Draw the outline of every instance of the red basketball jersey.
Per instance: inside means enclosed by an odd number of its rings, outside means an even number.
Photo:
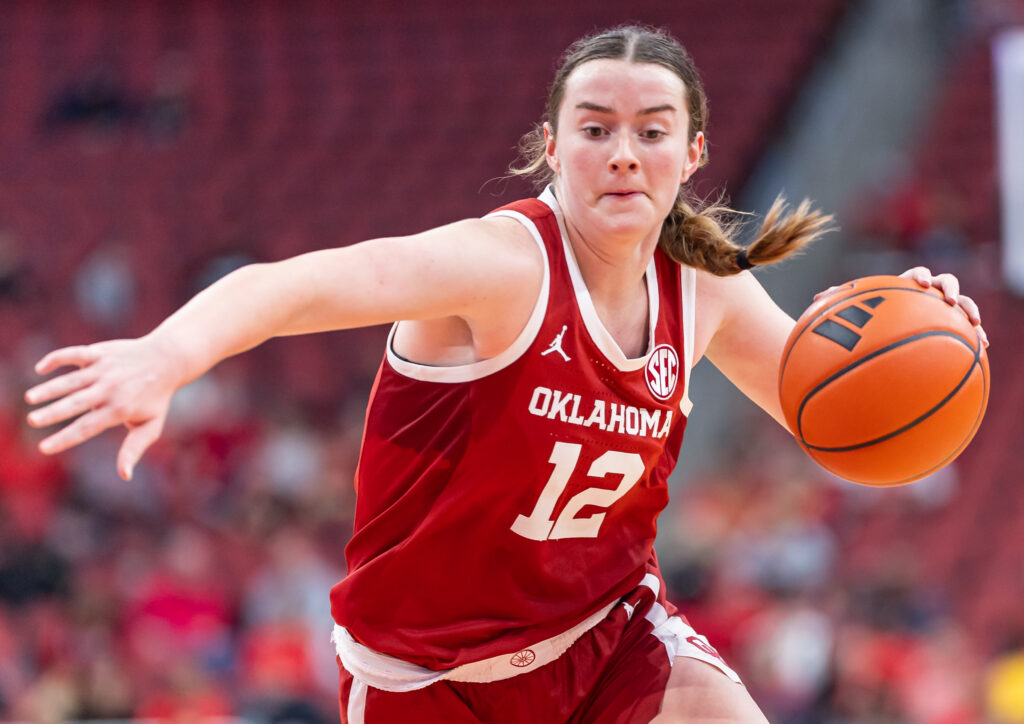
[[[519,649],[562,632],[631,590],[656,564],[653,553],[657,517],[668,501],[667,478],[676,462],[690,405],[686,390],[692,358],[694,270],[674,263],[659,250],[646,271],[650,316],[649,347],[644,357],[628,360],[600,322],[573,255],[554,195],[548,190],[539,198],[516,202],[494,213],[518,218],[531,232],[547,260],[542,290],[528,324],[510,348],[494,358],[454,368],[417,365],[394,354],[391,338],[370,399],[356,478],[357,494],[354,534],[346,550],[350,573],[331,590],[333,617],[359,641],[373,649],[433,669],[444,669]]]

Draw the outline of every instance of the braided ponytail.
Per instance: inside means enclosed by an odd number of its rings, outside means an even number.
[[[767,213],[755,239],[746,249],[734,241],[742,224],[737,217],[742,214],[716,202],[695,210],[682,190],[675,205],[663,224],[659,244],[668,256],[677,262],[705,270],[717,276],[730,276],[750,267],[775,263],[798,253],[809,244],[832,229],[833,216],[812,209],[809,200],[802,201],[795,211],[786,213],[787,204],[781,196],[776,199]]]

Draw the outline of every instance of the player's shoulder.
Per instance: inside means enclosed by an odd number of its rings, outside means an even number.
[[[455,306],[463,311],[459,315],[478,329],[504,323],[505,316],[517,316],[521,312],[525,323],[541,289],[546,270],[545,254],[526,227],[515,218],[485,217],[464,219],[428,230],[407,239],[421,259],[419,274],[436,279],[445,289],[437,291],[459,301]]]
[[[537,246],[532,233],[523,222],[513,216],[499,215],[491,215],[476,219],[467,219],[466,222],[492,243],[512,249],[522,248],[535,249]]]
[[[529,229],[516,218],[505,216],[488,216],[481,218],[465,219],[449,225],[450,238],[457,242],[461,251],[481,265],[500,271],[505,276],[517,276],[522,274],[533,276],[544,273],[544,253]]]

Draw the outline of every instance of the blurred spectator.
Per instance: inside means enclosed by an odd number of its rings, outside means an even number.
[[[152,90],[147,94],[131,91],[115,63],[103,60],[95,61],[82,73],[55,92],[42,114],[41,124],[44,131],[53,132],[75,128],[90,131],[101,136],[110,136],[128,127],[139,127],[156,143],[174,142],[186,127],[192,114],[193,97],[193,73],[191,57],[186,51],[168,51],[158,59]]]
[[[324,464],[323,444],[317,432],[311,428],[301,416],[294,412],[285,412],[269,426],[255,458],[255,466],[252,472],[267,490],[276,496],[297,503],[309,500],[316,492],[318,478],[322,475]]]
[[[819,517],[823,512],[813,500],[817,492],[803,480],[763,481],[762,485],[776,485],[779,489],[751,504],[740,528],[743,532],[735,534],[723,555],[730,575],[745,576],[767,590],[783,593],[818,590],[829,581],[837,549],[834,534]]]
[[[25,249],[17,235],[13,231],[0,227],[0,300],[15,303],[23,303],[29,300],[34,287],[33,273]]]
[[[949,618],[935,621],[929,629],[921,634],[916,645],[904,659],[893,684],[899,700],[901,710],[909,720],[922,724],[974,724],[977,720],[978,661],[970,636]]]
[[[72,673],[66,665],[59,664],[44,669],[28,688],[21,693],[13,703],[12,710],[14,717],[38,724],[57,724],[70,720],[78,709],[78,697]]]
[[[0,405],[0,517],[7,532],[15,536],[15,541],[36,542],[43,539],[55,513],[56,507],[66,488],[65,470],[62,461],[41,457],[34,450],[29,436],[23,433],[23,426],[8,417]],[[0,548],[0,558],[4,554]]]
[[[47,597],[67,594],[68,569],[65,561],[43,542],[27,540],[19,540],[9,535],[0,535],[0,601],[15,606],[26,606],[34,603],[39,599]]]
[[[128,245],[119,241],[108,241],[92,251],[79,268],[75,278],[75,294],[79,309],[86,320],[96,325],[104,335],[119,336],[123,333],[136,308],[137,296],[137,283],[135,270],[132,261],[132,251]]]
[[[233,666],[232,631],[236,613],[230,578],[218,557],[210,535],[194,526],[182,526],[172,529],[166,542],[162,566],[151,571],[133,596],[123,623],[134,670],[159,681],[172,664],[192,661],[206,672],[215,676],[227,674]]]
[[[829,707],[831,719],[837,722],[903,722],[904,718],[899,710],[899,702],[891,686],[903,658],[912,650],[916,642],[911,637],[878,631],[864,624],[850,622],[839,628],[837,639],[837,651],[834,689]]]
[[[779,724],[813,723],[821,721],[820,703],[831,680],[833,659],[835,654],[835,634],[832,621],[827,614],[809,602],[796,598],[778,600],[748,621],[739,633],[746,683],[757,699],[771,711]]]
[[[61,458],[67,462],[74,484],[75,492],[92,512],[107,519],[111,516],[133,513],[153,516],[160,512],[164,506],[160,498],[161,489],[154,478],[159,474],[148,465],[141,465],[136,479],[129,485],[119,478],[111,463],[111,455],[116,456],[123,436],[119,431],[109,431],[98,437],[91,449],[77,448]]]
[[[141,719],[166,721],[184,724],[229,716],[235,711],[230,695],[216,680],[212,679],[193,662],[186,659],[178,659],[170,662],[156,683],[151,684],[144,692],[135,712],[135,716]]]
[[[134,710],[134,704],[130,678],[121,661],[111,651],[90,657],[84,664],[84,670],[79,679],[79,708],[75,715],[79,719],[126,719],[132,717]]]
[[[257,691],[265,691],[267,683],[276,681],[276,687],[289,680],[299,689],[290,693],[300,693],[312,686],[316,686],[326,693],[333,693],[337,686],[337,675],[334,650],[329,642],[331,626],[329,594],[331,587],[344,575],[320,555],[312,541],[296,527],[285,526],[269,540],[267,563],[248,586],[243,599],[244,620],[254,635],[249,647],[257,649],[272,643],[270,648],[279,651],[284,641],[290,641],[295,651],[289,657],[295,666],[304,667],[290,675],[268,677],[261,673],[266,667],[274,668],[269,655],[253,656],[250,674],[253,678],[251,685]]]
[[[91,129],[106,132],[116,131],[129,121],[134,113],[134,104],[117,68],[111,62],[95,61],[79,76],[60,89],[51,100],[43,115],[43,125],[46,130],[54,131],[69,127],[87,127]]]

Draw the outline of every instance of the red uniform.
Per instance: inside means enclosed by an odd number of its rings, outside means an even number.
[[[508,350],[500,356],[462,367],[424,367],[399,358],[389,344],[371,399],[356,477],[355,533],[346,550],[349,575],[332,590],[333,617],[363,644],[430,669],[444,669],[519,648],[566,630],[637,586],[652,560],[656,517],[669,501],[667,479],[676,462],[686,421],[683,411],[692,343],[684,335],[684,281],[692,286],[692,269],[682,268],[659,250],[647,270],[650,315],[649,354],[628,360],[601,324],[560,226],[549,190],[544,197],[515,203],[497,212],[519,215],[543,245],[547,264],[544,287],[526,328]]]
[[[540,198],[517,202],[494,212],[516,217],[532,232],[546,259],[543,287],[529,322],[511,347],[495,358],[459,367],[422,366],[400,358],[392,348],[393,332],[371,396],[356,479],[357,497],[354,535],[346,550],[350,574],[331,591],[333,617],[357,643],[435,672],[518,651],[568,630],[630,593],[652,572],[657,579],[658,606],[670,616],[653,551],[657,517],[668,501],[667,479],[676,462],[690,405],[686,390],[691,366],[695,272],[657,251],[646,272],[650,317],[648,352],[641,358],[627,359],[600,322],[569,245],[557,203],[549,189]]]

